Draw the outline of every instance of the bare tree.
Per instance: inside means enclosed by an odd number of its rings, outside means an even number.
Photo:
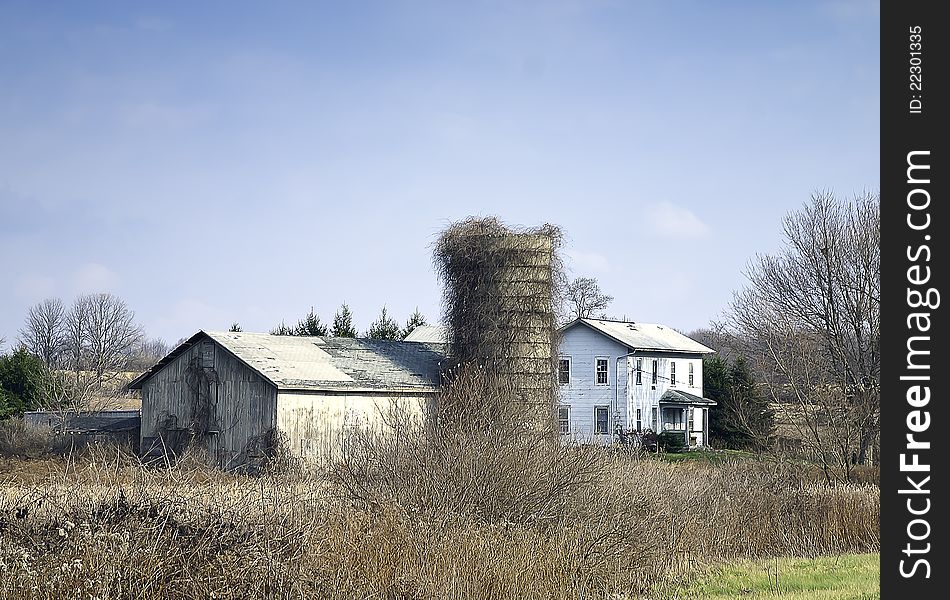
[[[162,338],[147,338],[143,337],[140,343],[136,345],[130,365],[134,370],[144,370],[150,367],[168,354],[171,348],[167,344]]]
[[[41,358],[47,367],[51,369],[59,367],[62,361],[62,355],[65,349],[66,323],[67,316],[65,308],[60,298],[48,298],[38,303],[29,309],[25,325],[20,331],[20,339],[30,352]]]
[[[868,194],[848,202],[839,201],[830,193],[816,193],[802,210],[788,214],[784,222],[786,247],[781,254],[758,256],[748,268],[749,286],[734,296],[729,320],[747,343],[746,354],[759,359],[758,369],[774,399],[796,409],[792,420],[800,425],[804,438],[823,463],[827,477],[849,477],[853,464],[866,461],[869,450],[876,445],[880,430],[880,221],[879,196]]]
[[[95,374],[99,387],[105,383],[106,379],[126,370],[132,361],[135,347],[141,342],[143,335],[141,328],[134,323],[134,314],[122,300],[112,294],[100,293],[83,296],[77,301],[77,306],[81,306],[85,313],[84,328],[88,367]]]
[[[568,283],[565,289],[565,301],[569,318],[592,318],[596,315],[601,316],[613,300],[613,297],[602,293],[595,278],[579,277]]]
[[[112,294],[100,293],[79,296],[66,316],[64,331],[64,359],[63,366],[70,374],[62,373],[51,390],[50,403],[83,408],[93,396],[111,396],[116,392],[115,384],[122,373],[133,366],[136,352],[142,342],[143,336],[141,329],[134,321],[134,314],[122,300]]]

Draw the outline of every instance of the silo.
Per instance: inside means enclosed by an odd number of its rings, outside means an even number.
[[[481,387],[476,398],[468,398],[470,402],[479,402],[482,409],[488,409],[489,419],[522,418],[536,425],[552,426],[556,398],[556,286],[561,277],[557,251],[562,237],[557,227],[546,225],[535,229],[510,229],[494,218],[462,220],[445,230],[436,244],[434,259],[444,285],[444,316],[449,333],[450,352],[456,372],[477,370],[476,385]],[[445,385],[451,387],[454,381],[450,372]],[[477,411],[484,419],[487,410]],[[472,378],[465,379],[472,386]]]

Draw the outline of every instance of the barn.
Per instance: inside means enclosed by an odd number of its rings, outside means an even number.
[[[199,331],[128,385],[142,393],[141,448],[144,453],[183,450],[186,446],[197,443],[213,456],[220,467],[232,468],[255,463],[280,443],[291,455],[307,460],[318,461],[336,453],[356,429],[370,427],[396,410],[421,417],[429,413],[430,404],[436,401],[440,381],[441,345],[432,343],[344,338],[301,337],[239,332]]]

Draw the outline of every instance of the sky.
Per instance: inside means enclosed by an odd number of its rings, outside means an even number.
[[[566,233],[563,251],[570,276],[594,277],[613,298],[610,315],[691,330],[722,317],[753,256],[782,249],[781,218],[823,189],[845,198],[879,189],[879,2],[862,0],[782,2],[586,1],[184,2],[0,2],[0,336],[14,345],[30,305],[52,296],[71,302],[79,293],[110,292],[125,300],[149,336],[169,341],[240,322],[245,331],[267,331],[282,321],[295,322],[312,308],[327,322],[344,301],[364,331],[384,307],[402,323],[417,306],[430,322],[440,321],[441,286],[432,268],[432,243],[447,224],[469,216],[495,216],[512,225],[556,224]]]

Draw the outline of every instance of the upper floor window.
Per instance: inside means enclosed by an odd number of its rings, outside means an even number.
[[[605,434],[609,433],[609,421],[608,406],[596,406],[594,409],[594,434]]]
[[[596,363],[595,372],[595,381],[596,385],[608,385],[608,365],[609,363],[607,358],[597,358],[595,362]]]
[[[635,377],[636,381],[635,380],[636,385],[642,385],[642,358],[636,358],[636,369],[635,373],[636,373]]]
[[[570,407],[566,406],[558,406],[558,419],[559,429],[561,434],[570,434]]]
[[[560,358],[558,364],[558,383],[561,385],[566,385],[570,383],[570,370],[571,362],[570,358]]]
[[[670,385],[676,385],[676,365],[675,361],[670,360]]]
[[[655,386],[658,380],[658,359],[652,359],[652,379],[651,383]]]
[[[694,365],[691,361],[688,365],[688,383],[689,387],[694,387]]]

